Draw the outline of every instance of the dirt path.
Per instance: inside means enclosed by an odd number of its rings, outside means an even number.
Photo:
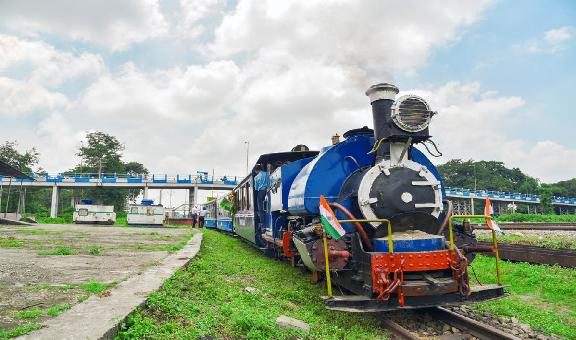
[[[0,226],[0,329],[12,329],[30,322],[41,322],[51,317],[48,312],[49,307],[68,308],[92,294],[104,294],[105,289],[142,272],[149,267],[157,265],[161,260],[188,240],[190,236],[189,230],[170,228],[138,228],[80,225],[37,225],[31,226]],[[68,253],[72,255],[49,255]],[[32,311],[31,315],[25,315],[27,311]]]

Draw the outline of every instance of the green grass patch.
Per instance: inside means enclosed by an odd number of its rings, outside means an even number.
[[[102,247],[97,245],[94,245],[90,247],[88,251],[90,255],[92,255],[96,256],[101,254],[103,249]]]
[[[70,304],[63,304],[61,305],[53,306],[47,309],[46,312],[47,315],[52,317],[56,317],[57,316],[63,312],[71,308]]]
[[[13,338],[24,335],[34,330],[36,330],[42,328],[42,325],[41,325],[37,323],[28,323],[23,325],[22,325],[10,330],[6,330],[0,329],[0,339],[8,339]]]
[[[541,247],[555,249],[572,249],[576,250],[576,238],[548,235],[543,236],[514,234],[508,231],[505,235],[498,235],[498,242],[505,243],[517,244]],[[476,235],[478,240],[483,241],[492,241],[492,236],[487,233],[477,233]]]
[[[34,309],[20,311],[15,314],[15,317],[19,319],[34,319],[39,317],[43,315],[42,311],[38,308],[34,308]]]
[[[487,302],[474,305],[477,309],[499,315],[510,317],[515,317],[523,323],[529,324],[533,329],[540,330],[547,334],[556,334],[565,338],[576,339],[576,281],[576,269],[564,268],[557,266],[535,265],[524,263],[513,263],[502,260],[501,267],[504,285],[511,285],[507,290],[510,295],[502,299]],[[480,281],[484,283],[491,283],[496,282],[494,259],[482,256],[477,256],[472,265]]]
[[[164,283],[163,287],[149,297],[146,307],[132,314],[122,326],[117,339],[157,338],[187,338],[212,337],[220,339],[294,339],[299,338],[322,339],[381,339],[387,337],[377,315],[344,313],[326,310],[320,297],[326,294],[324,286],[311,283],[310,274],[291,267],[286,263],[265,257],[261,253],[237,239],[211,230],[205,230],[200,253],[186,268],[179,271]],[[311,325],[311,332],[306,335],[299,331],[282,329],[277,326],[275,320],[280,314],[302,320]],[[257,293],[246,292],[245,287],[253,287],[259,289]]]
[[[90,282],[80,285],[81,288],[85,291],[92,294],[100,294],[111,286],[113,285],[109,284],[103,283],[96,281],[93,277]]]
[[[74,254],[73,250],[69,247],[63,246],[59,247],[55,248],[57,249],[41,251],[37,254],[43,256],[59,256],[59,255],[63,256],[72,255]]]
[[[21,248],[25,245],[23,240],[19,240],[13,237],[8,237],[6,238],[0,238],[0,248]]]
[[[127,218],[127,214],[125,211],[121,211],[116,213],[116,220],[114,224],[116,226],[128,226]]]
[[[500,215],[495,219],[500,222],[563,222],[565,223],[576,222],[576,215],[574,214],[561,215],[549,214],[525,214],[515,213],[517,214],[512,214]]]
[[[50,284],[34,284],[36,285],[31,285],[25,288],[28,290],[33,291],[48,289],[46,290],[68,290],[78,288],[76,285],[66,284],[48,285]]]

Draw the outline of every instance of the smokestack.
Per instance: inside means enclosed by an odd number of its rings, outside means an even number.
[[[376,141],[376,143],[383,138],[390,137],[390,131],[393,124],[391,117],[391,108],[394,103],[394,100],[399,91],[397,87],[388,83],[382,83],[371,86],[366,92],[366,94],[369,98],[372,106],[374,129],[374,134]],[[383,143],[378,150],[376,157],[376,159],[387,158],[385,156],[389,154],[389,147],[387,147],[388,143]]]

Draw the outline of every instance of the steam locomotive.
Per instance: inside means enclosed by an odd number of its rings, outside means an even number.
[[[399,89],[390,83],[382,83],[370,87],[366,93],[371,103],[374,128],[357,128],[343,134],[344,139],[334,136],[330,145],[317,152],[300,145],[288,152],[264,154],[259,157],[256,166],[265,166],[272,181],[264,199],[265,214],[258,216],[254,178],[255,170],[232,191],[234,233],[270,255],[287,259],[294,265],[306,266],[317,277],[322,275],[326,265],[319,211],[319,199],[322,195],[328,200],[338,219],[349,221],[341,224],[347,232],[342,239],[328,239],[328,261],[332,279],[341,295],[325,299],[326,308],[354,312],[370,312],[444,305],[453,305],[501,297],[505,293],[502,285],[489,285],[471,288],[467,270],[477,248],[470,230],[459,224],[447,226],[452,207],[446,199],[442,177],[426,155],[414,146],[418,144],[435,146],[429,134],[429,124],[435,113],[423,98],[413,95],[397,97]]]

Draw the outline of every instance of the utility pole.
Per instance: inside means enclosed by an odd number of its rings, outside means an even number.
[[[247,145],[246,150],[246,174],[249,174],[249,152],[250,142],[248,141],[243,142]]]

